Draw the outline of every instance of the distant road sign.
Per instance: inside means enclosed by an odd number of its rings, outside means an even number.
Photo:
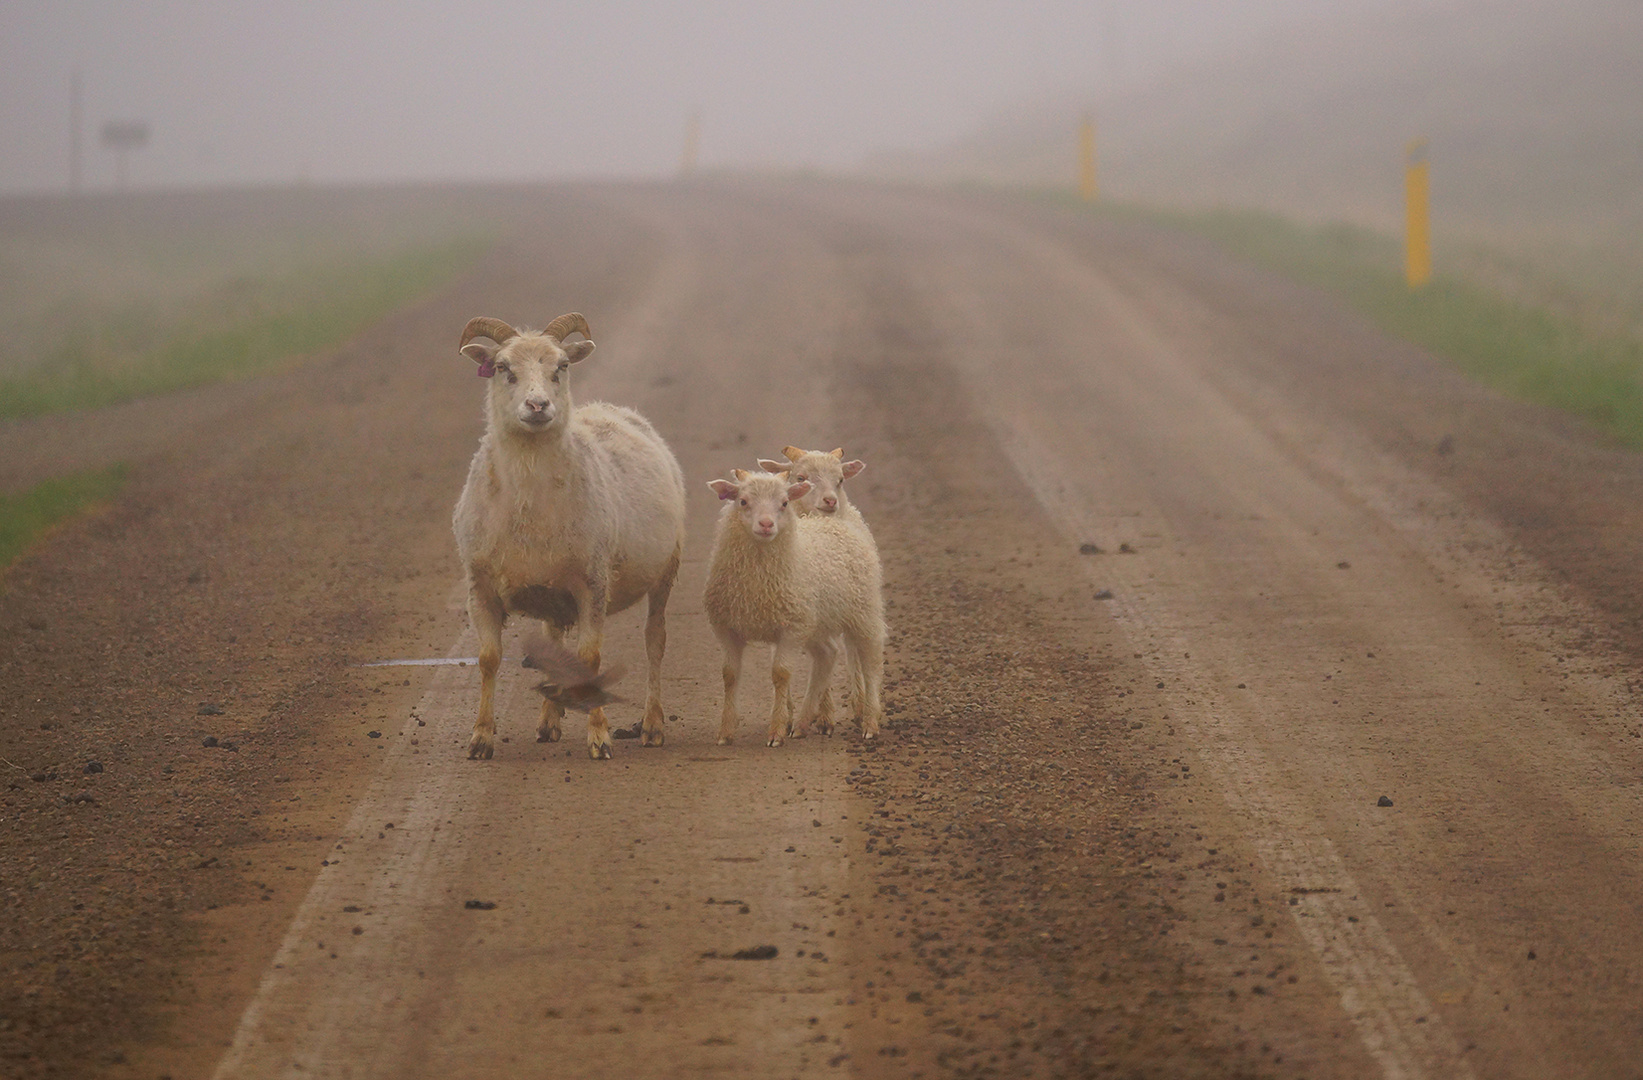
[[[142,148],[148,143],[151,133],[150,126],[145,121],[106,121],[101,128],[101,142],[107,148],[122,152]]]

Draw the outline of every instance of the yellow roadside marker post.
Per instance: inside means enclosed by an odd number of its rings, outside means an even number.
[[[1428,283],[1432,273],[1430,240],[1428,140],[1423,137],[1411,142],[1406,151],[1406,280],[1410,288],[1418,288]]]
[[[700,111],[691,113],[687,120],[684,143],[679,168],[679,177],[690,177],[696,169],[700,134]]]
[[[1080,193],[1083,201],[1094,201],[1098,195],[1097,181],[1094,121],[1087,113],[1082,121],[1080,129]]]

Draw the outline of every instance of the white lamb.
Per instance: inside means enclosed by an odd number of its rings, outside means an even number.
[[[787,462],[759,458],[759,466],[770,473],[787,472],[793,481],[809,481],[813,488],[798,504],[801,515],[820,514],[858,514],[843,490],[843,483],[866,469],[862,460],[844,461],[842,447],[832,451],[806,450],[790,445],[782,449]]]
[[[830,451],[806,450],[790,445],[782,449],[787,462],[759,458],[759,466],[770,473],[787,472],[791,480],[810,482],[812,490],[794,503],[802,516],[833,515],[859,523],[873,541],[864,519],[845,493],[843,483],[865,470],[865,462],[858,460],[845,461],[842,447]],[[849,705],[860,723],[864,698],[861,663],[846,643],[846,681],[850,688]],[[830,688],[824,687],[818,707],[820,716],[831,718],[833,710]],[[870,564],[875,581],[883,577],[879,556],[874,542]]]
[[[592,340],[563,344],[571,332],[589,337],[587,321],[577,312],[556,317],[543,332],[519,331],[498,319],[474,318],[463,331],[460,351],[479,365],[478,374],[491,380],[486,401],[487,425],[455,511],[454,529],[469,588],[469,615],[479,640],[480,704],[469,746],[469,758],[492,758],[494,747],[494,689],[501,656],[501,631],[509,613],[537,618],[556,642],[573,626],[578,630],[577,655],[595,672],[599,668],[605,617],[649,597],[649,613],[645,631],[649,684],[641,731],[644,746],[660,746],[664,738],[659,674],[666,644],[665,609],[680,561],[686,523],[683,474],[668,446],[645,419],[630,409],[598,402],[572,405],[568,368],[593,353]],[[590,758],[611,757],[610,728],[601,707],[590,710],[587,735]],[[537,733],[538,741],[558,741],[564,707],[545,697]]]
[[[785,474],[753,473],[737,469],[734,481],[719,479],[709,483],[720,499],[730,501],[719,518],[704,600],[707,615],[723,649],[725,699],[718,742],[731,743],[738,724],[735,697],[745,646],[752,641],[775,644],[772,672],[774,699],[766,743],[778,747],[787,733],[802,738],[815,720],[837,656],[836,639],[842,636],[863,670],[863,738],[876,738],[879,728],[885,630],[879,574],[871,537],[857,522],[836,518],[799,516],[793,503],[812,489],[807,482],[790,483]],[[799,719],[795,725],[788,700],[794,655],[802,647],[814,662]],[[822,730],[830,730],[831,720],[822,716]]]

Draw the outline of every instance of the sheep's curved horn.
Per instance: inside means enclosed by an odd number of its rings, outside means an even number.
[[[487,317],[475,317],[468,322],[463,331],[459,348],[467,345],[476,337],[482,336],[490,338],[500,345],[517,336],[518,332],[508,324],[498,319]]]
[[[585,338],[592,339],[588,324],[584,316],[578,312],[571,312],[555,318],[543,331],[545,335],[553,338],[557,341],[562,341],[564,337],[573,332],[580,332]]]

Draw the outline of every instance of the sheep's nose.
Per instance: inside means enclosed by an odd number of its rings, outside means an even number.
[[[543,396],[532,396],[525,399],[525,404],[528,409],[533,412],[544,412],[550,403],[549,399]]]
[[[766,530],[773,529],[775,524],[774,519],[769,517],[761,517],[758,523],[760,528]]]
[[[829,496],[823,498],[822,502],[825,507],[829,509],[834,509],[837,505],[837,497]]]

